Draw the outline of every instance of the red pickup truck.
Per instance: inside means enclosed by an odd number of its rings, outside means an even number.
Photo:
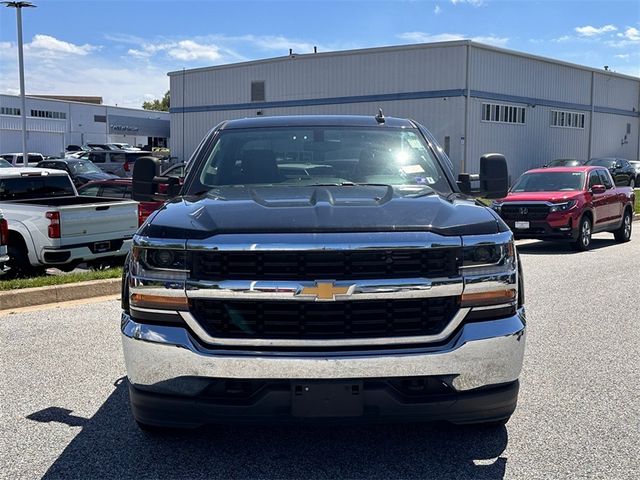
[[[493,202],[493,207],[510,227],[516,238],[530,238],[548,240],[563,240],[571,242],[573,248],[581,251],[590,248],[592,234],[600,232],[613,232],[617,241],[626,242],[631,236],[635,197],[633,189],[629,187],[616,187],[608,170],[602,167],[582,166],[536,169],[530,170],[523,174],[511,188],[506,198]]]

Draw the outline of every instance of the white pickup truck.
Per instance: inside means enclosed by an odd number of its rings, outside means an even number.
[[[47,267],[56,267],[63,270],[71,270],[81,262],[94,263],[122,263],[131,246],[131,239],[138,227],[137,202],[129,200],[117,200],[95,197],[79,196],[67,173],[63,171],[21,167],[23,168],[5,168],[0,171],[0,208],[8,223],[8,276],[26,275]]]

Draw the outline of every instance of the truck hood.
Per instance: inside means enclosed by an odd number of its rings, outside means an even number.
[[[138,234],[153,237],[200,239],[219,233],[241,233],[246,232],[261,233],[387,231],[430,231],[444,235],[464,235],[491,234],[508,229],[492,210],[478,204],[473,200],[454,193],[447,198],[434,193],[420,195],[386,186],[343,186],[339,187],[231,187],[217,189],[201,197],[179,197],[167,203],[142,228]]]
[[[534,201],[538,202],[543,201],[554,203],[562,202],[580,197],[585,192],[579,191],[559,191],[555,192],[510,192],[506,198],[499,201],[502,202],[529,202]]]

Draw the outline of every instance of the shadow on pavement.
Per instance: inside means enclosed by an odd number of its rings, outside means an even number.
[[[585,252],[577,252],[572,249],[569,243],[563,242],[541,241],[534,241],[530,243],[516,245],[518,250],[521,254],[535,255],[550,255],[559,254],[563,255],[570,254],[585,254],[619,244],[612,238],[592,238],[591,248]]]
[[[43,479],[74,478],[241,478],[263,477],[294,478],[444,478],[503,479],[507,460],[500,456],[506,447],[508,439],[506,427],[486,428],[435,426],[419,424],[368,425],[364,426],[217,426],[158,436],[140,432],[131,416],[128,401],[128,382],[116,382],[116,389],[92,418],[85,420],[83,428],[44,475]],[[66,421],[70,418],[68,410],[52,407],[27,417],[37,421]]]

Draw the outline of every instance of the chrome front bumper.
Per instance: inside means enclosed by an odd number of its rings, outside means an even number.
[[[436,347],[428,346],[386,350],[331,352],[271,352],[227,350],[202,347],[185,328],[142,324],[135,321],[127,314],[123,313],[121,326],[123,346],[128,378],[133,386],[160,393],[188,395],[197,395],[208,383],[210,378],[257,379],[346,379],[392,377],[433,376],[449,377],[451,386],[459,392],[481,387],[517,381],[522,367],[525,344],[525,315],[523,307],[514,316],[498,320],[488,320],[466,324],[447,344]]]

